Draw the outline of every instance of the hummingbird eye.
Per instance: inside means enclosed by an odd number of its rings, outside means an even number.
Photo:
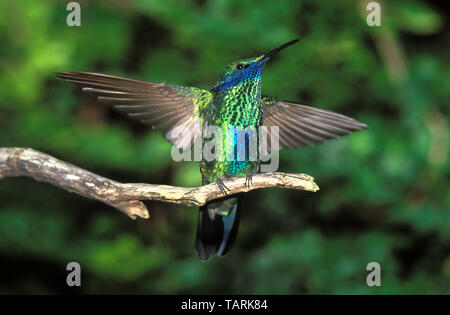
[[[244,65],[242,64],[238,64],[236,67],[237,70],[242,70],[244,67]]]

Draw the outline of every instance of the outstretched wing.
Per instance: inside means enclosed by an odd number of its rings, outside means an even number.
[[[165,130],[164,137],[175,146],[184,151],[190,149],[195,140],[201,133],[198,114],[199,108],[204,106],[211,100],[212,96],[210,92],[202,89],[142,81],[95,73],[81,72],[62,72],[55,75],[68,81],[81,86],[83,91],[96,95],[98,100],[109,105],[133,118],[152,125],[153,128]]]
[[[268,149],[295,148],[293,147],[311,146],[332,139],[352,133],[350,132],[368,128],[364,124],[344,115],[321,109],[284,101],[270,97],[262,96],[263,110],[263,125],[267,127],[268,145]],[[279,136],[278,134],[279,145],[271,145],[270,141],[271,137],[271,126],[279,126]]]

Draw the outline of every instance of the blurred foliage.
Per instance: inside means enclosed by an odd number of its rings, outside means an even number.
[[[367,27],[365,1],[242,1],[238,0],[188,1],[82,1],[82,27],[66,26],[66,1],[0,1],[0,146],[29,146],[116,180],[193,186],[201,184],[197,163],[175,163],[170,158],[170,147],[158,132],[153,132],[100,105],[73,86],[54,77],[56,71],[94,71],[153,81],[211,88],[229,61],[260,54],[302,34],[302,42],[288,49],[268,64],[264,72],[263,93],[344,113],[367,123],[371,129],[315,147],[282,151],[280,171],[309,173],[315,177],[321,189],[316,194],[276,189],[247,193],[237,245],[229,256],[205,264],[197,260],[193,252],[197,215],[194,209],[159,203],[149,203],[152,218],[135,222],[107,206],[25,178],[9,179],[0,181],[0,292],[43,293],[67,292],[170,293],[450,293],[450,245],[449,142],[448,121],[450,88],[448,10],[442,2],[382,1],[382,27]],[[65,266],[71,260],[82,265],[82,288],[70,289],[65,286]],[[365,283],[367,262],[379,262],[382,267],[382,287],[369,288]]]

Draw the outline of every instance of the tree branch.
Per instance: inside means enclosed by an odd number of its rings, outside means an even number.
[[[137,217],[148,218],[149,214],[146,207],[140,200],[154,200],[190,206],[200,206],[212,200],[224,197],[217,184],[214,183],[198,187],[190,188],[162,185],[135,183],[120,183],[100,176],[66,162],[57,159],[47,154],[28,148],[0,148],[0,179],[10,177],[25,176],[30,177],[38,181],[46,182],[71,192],[103,202],[123,212],[133,219]],[[276,187],[310,191],[314,192],[319,189],[311,176],[304,174],[293,174],[274,172],[276,173],[262,173],[253,175],[251,187],[247,187],[245,183],[245,177],[236,177],[224,180],[224,184],[231,190],[226,194],[230,195],[261,188]]]

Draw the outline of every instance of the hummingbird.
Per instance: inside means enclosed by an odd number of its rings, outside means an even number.
[[[236,134],[234,130],[240,128],[255,128],[258,137],[258,127],[267,126],[267,138],[271,137],[271,126],[278,127],[277,144],[272,144],[273,149],[295,148],[313,145],[367,128],[365,124],[346,116],[330,111],[283,100],[273,97],[261,95],[262,72],[267,62],[276,54],[300,40],[296,38],[260,56],[236,61],[228,65],[213,88],[209,90],[163,83],[155,83],[90,72],[59,72],[57,76],[82,87],[82,91],[95,95],[100,102],[105,103],[135,119],[150,125],[155,129],[163,130],[164,137],[176,148],[185,152],[191,149],[196,141],[202,138],[202,132],[209,126],[216,126],[222,130],[222,142],[224,147],[234,143],[232,158],[224,159],[200,160],[200,169],[203,184],[217,183],[225,198],[209,202],[199,208],[195,252],[200,260],[206,261],[216,256],[222,256],[228,253],[235,241],[238,229],[241,209],[239,200],[242,196],[228,196],[224,179],[236,176],[246,176],[246,184],[251,185],[252,174],[258,173],[260,159],[250,159],[248,154],[249,140],[249,133],[245,133],[244,149],[247,153],[243,159],[236,159]],[[227,154],[227,150],[219,150],[219,154]]]

